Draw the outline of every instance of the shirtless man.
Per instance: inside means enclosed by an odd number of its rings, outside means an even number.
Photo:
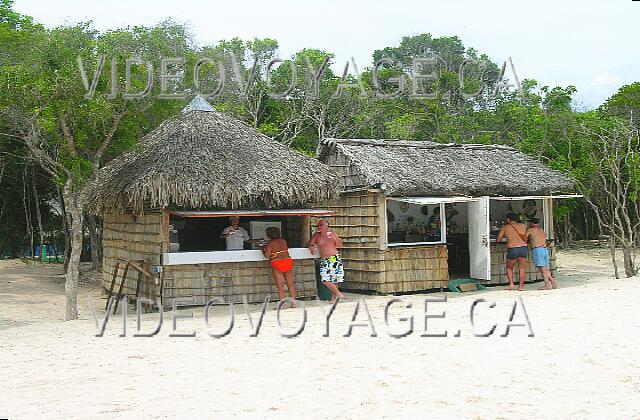
[[[334,303],[337,298],[342,298],[345,296],[338,290],[338,284],[344,282],[344,269],[342,260],[338,252],[338,248],[342,248],[343,244],[341,239],[336,233],[329,230],[329,223],[325,220],[320,220],[317,225],[318,231],[313,234],[307,245],[312,255],[315,254],[315,246],[318,247],[320,255],[320,272],[321,280],[326,287],[331,291],[332,295],[331,303]]]
[[[526,270],[528,251],[526,226],[518,221],[518,217],[515,213],[511,212],[506,215],[506,221],[504,225],[500,230],[497,237],[497,243],[501,242],[504,237],[506,237],[508,250],[506,260],[507,277],[509,282],[509,286],[507,290],[514,290],[513,273],[513,267],[518,264],[520,277],[518,290],[523,291],[526,274]]]
[[[543,275],[544,283],[544,287],[538,288],[541,290],[557,289],[557,281],[553,278],[549,269],[549,251],[546,245],[546,233],[539,225],[539,221],[536,217],[529,220],[529,229],[526,231],[533,249],[532,254],[534,264]]]

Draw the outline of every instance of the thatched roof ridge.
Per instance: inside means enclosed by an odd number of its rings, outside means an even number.
[[[510,150],[516,150],[509,146],[492,144],[491,145],[483,144],[467,144],[445,143],[440,143],[429,141],[388,140],[386,139],[340,139],[328,138],[323,141],[323,145],[329,145],[339,143],[342,145],[348,145],[359,146],[368,145],[392,148],[393,147],[408,147],[422,149],[438,149],[457,148],[468,149],[491,150],[497,149]]]
[[[213,109],[199,109],[203,104],[194,104],[195,108],[167,120],[143,138],[135,149],[116,159],[98,173],[97,181],[87,191],[86,200],[89,210],[97,214],[108,212],[123,212],[129,209],[136,213],[148,208],[229,209],[254,209],[294,207],[334,196],[338,188],[336,175],[329,167],[266,136],[244,123]]]
[[[318,155],[319,160],[341,171],[344,189],[359,187],[382,187],[388,196],[449,195],[498,195],[513,196],[549,194],[573,191],[574,184],[567,176],[546,166],[541,162],[508,146],[475,144],[445,144],[423,141],[339,139],[328,139],[322,140]]]

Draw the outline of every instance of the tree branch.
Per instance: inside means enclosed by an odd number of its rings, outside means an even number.
[[[78,153],[73,135],[67,124],[67,114],[64,112],[60,120],[61,126],[66,143],[69,150],[73,155],[77,157]]]
[[[118,128],[120,123],[128,111],[125,106],[114,118],[113,123],[106,135],[104,137],[99,148],[97,150],[93,160],[94,166],[94,170],[99,169],[101,164],[102,158],[105,152],[112,140],[114,135]]]

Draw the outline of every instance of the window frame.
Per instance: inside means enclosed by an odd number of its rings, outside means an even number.
[[[385,246],[392,248],[396,248],[404,246],[437,245],[446,245],[447,241],[446,227],[447,221],[445,209],[445,205],[448,203],[468,202],[478,200],[476,198],[465,196],[435,197],[431,196],[429,197],[388,197],[385,203],[387,206],[389,201],[408,202],[406,203],[413,204],[432,205],[439,204],[440,212],[440,221],[441,237],[440,241],[399,242],[388,242]],[[385,227],[387,231],[387,236],[388,238],[389,223],[387,222]]]

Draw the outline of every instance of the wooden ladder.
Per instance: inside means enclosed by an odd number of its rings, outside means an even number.
[[[145,290],[149,290],[147,279],[154,280],[155,276],[150,273],[141,266],[145,263],[140,260],[140,265],[133,261],[122,259],[118,259],[114,270],[110,287],[105,306],[105,312],[108,308],[110,299],[113,295],[113,290],[117,279],[120,266],[122,265],[124,270],[122,274],[122,278],[120,282],[113,311],[114,316],[115,315],[119,302],[123,295],[123,289],[128,273],[130,267],[138,272],[136,283],[136,291],[134,296],[135,300],[139,297],[140,289],[143,278],[145,279]],[[145,304],[145,312],[150,309],[148,304]]]

